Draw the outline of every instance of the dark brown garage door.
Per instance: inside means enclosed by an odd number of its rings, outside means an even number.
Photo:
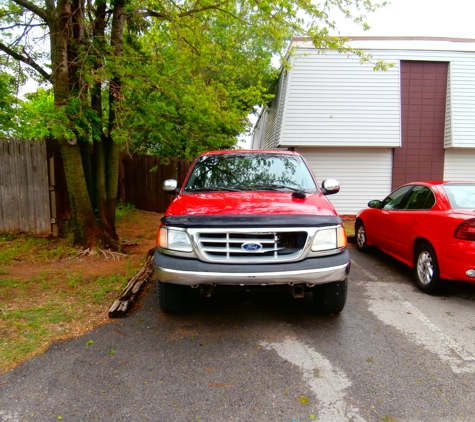
[[[392,183],[393,189],[405,183],[415,181],[442,179],[444,163],[444,132],[447,84],[448,63],[442,62],[401,61],[401,111],[402,147],[394,149]]]

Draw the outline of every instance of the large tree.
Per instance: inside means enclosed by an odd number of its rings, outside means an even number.
[[[342,48],[344,40],[328,37],[328,31],[333,25],[328,14],[331,8],[340,9],[347,17],[352,15],[348,9],[370,11],[377,7],[368,0],[326,0],[319,6],[308,0],[112,0],[0,0],[0,65],[29,74],[51,85],[53,103],[47,132],[58,140],[63,160],[72,211],[72,224],[75,241],[92,251],[97,248],[117,249],[119,243],[115,228],[115,210],[117,197],[119,154],[123,146],[133,144],[136,149],[145,149],[170,155],[177,150],[181,156],[192,156],[204,149],[231,145],[237,133],[246,126],[245,117],[253,105],[267,101],[272,73],[271,59],[274,54],[281,54],[291,36],[311,35],[318,47]],[[354,19],[365,24],[358,14]]]

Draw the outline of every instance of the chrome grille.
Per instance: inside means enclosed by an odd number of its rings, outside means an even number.
[[[300,255],[306,243],[308,235],[307,231],[283,232],[231,232],[201,231],[195,234],[195,239],[200,252],[207,260],[218,261],[282,261],[294,259]],[[246,250],[246,245],[255,246],[259,250]]]

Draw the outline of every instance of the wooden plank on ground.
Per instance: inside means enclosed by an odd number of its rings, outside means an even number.
[[[155,248],[148,250],[147,258],[145,263],[135,276],[131,278],[121,294],[120,298],[113,303],[109,310],[108,315],[111,318],[121,318],[126,317],[131,305],[144,284],[149,279],[153,272],[153,260]]]

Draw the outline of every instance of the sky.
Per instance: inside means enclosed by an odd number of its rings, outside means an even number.
[[[335,13],[332,19],[336,22],[337,28],[331,35],[352,36],[418,36],[435,37],[466,38],[475,39],[475,0],[393,0],[389,4],[375,12],[366,15],[366,21],[371,28],[367,32],[340,14]],[[250,147],[250,137],[245,136],[239,144],[243,148]],[[252,118],[253,124],[256,119]]]
[[[335,15],[335,19],[341,35],[396,36],[426,36],[460,38],[475,38],[475,27],[474,23],[475,5],[475,0],[392,0],[390,4],[373,13],[366,14],[366,21],[371,27],[370,31],[364,31],[347,19]]]

